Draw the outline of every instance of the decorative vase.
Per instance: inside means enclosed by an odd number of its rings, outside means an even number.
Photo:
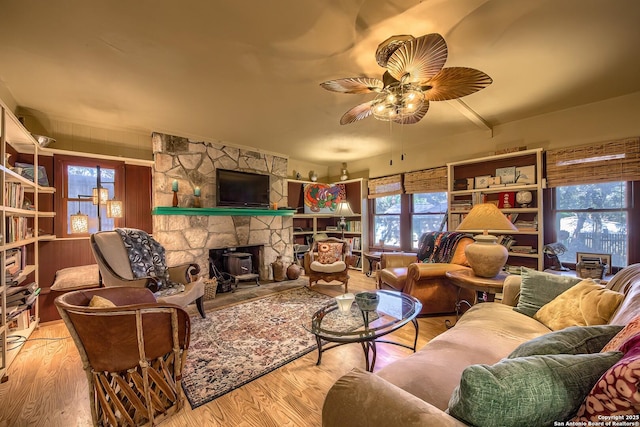
[[[287,269],[286,274],[288,279],[291,280],[295,280],[299,278],[301,273],[300,268],[301,267],[296,264],[291,264]]]
[[[379,301],[379,296],[374,292],[368,292],[360,292],[355,295],[355,300],[360,310],[365,311],[373,311],[377,308]]]
[[[309,173],[309,177],[312,182],[316,182],[318,177],[315,171],[311,170]]]
[[[346,313],[350,311],[351,309],[352,304],[355,299],[355,298],[354,294],[350,293],[346,293],[335,297],[338,307],[339,311],[342,313]]]
[[[520,191],[516,193],[515,197],[516,201],[520,206],[524,208],[529,206],[531,204],[532,200],[532,193],[529,191]]]
[[[274,261],[271,265],[273,272],[273,279],[277,282],[285,280],[285,271],[281,256],[277,256],[276,261]]]
[[[480,234],[475,236],[475,242],[465,247],[465,253],[468,262],[476,276],[490,278],[497,276],[501,271],[507,260],[508,256],[508,251],[504,246],[497,243],[497,237],[490,235],[482,235]]]

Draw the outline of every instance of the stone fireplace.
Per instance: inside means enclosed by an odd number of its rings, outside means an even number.
[[[194,188],[199,187],[201,191],[200,206],[204,208],[214,208],[215,198],[215,172],[217,168],[270,174],[271,179],[270,202],[275,202],[282,206],[287,206],[286,181],[287,159],[276,156],[214,143],[190,140],[186,138],[157,133],[152,134],[154,159],[152,196],[154,207],[171,207],[173,198],[172,185],[175,179],[178,185],[178,208],[168,214],[153,215],[153,237],[165,247],[168,266],[186,263],[198,263],[202,275],[209,275],[209,249],[261,246],[259,264],[257,268],[260,279],[267,280],[272,277],[270,265],[280,255],[286,264],[293,261],[292,216],[273,215],[268,211],[247,210],[252,214],[239,214],[237,209],[227,216],[223,207],[214,212],[210,209],[202,209],[202,216],[198,210],[179,208],[192,208],[194,204]]]

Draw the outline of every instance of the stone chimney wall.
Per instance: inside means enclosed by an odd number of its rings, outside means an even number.
[[[201,208],[214,208],[216,197],[215,172],[217,168],[267,174],[271,176],[270,202],[276,202],[280,206],[287,206],[287,158],[210,142],[194,141],[181,137],[157,133],[152,134],[154,161],[152,199],[155,206],[172,206],[172,184],[175,179],[178,183],[178,207],[193,207],[195,186],[201,188]],[[165,247],[168,266],[186,263],[196,263],[200,265],[202,274],[208,275],[209,249],[260,245],[264,247],[259,273],[262,280],[271,278],[270,264],[280,255],[286,264],[293,262],[292,216],[249,216],[179,215],[153,215],[153,234],[155,239]]]

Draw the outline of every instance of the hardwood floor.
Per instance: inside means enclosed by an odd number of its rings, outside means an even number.
[[[186,408],[161,425],[168,427],[200,426],[320,426],[322,407],[326,393],[337,379],[355,367],[364,368],[364,359],[361,347],[355,343],[335,348],[324,354],[321,366],[316,366],[317,352],[312,352],[240,388],[194,410],[186,402]],[[0,426],[92,426],[87,383],[75,345],[62,320],[42,325],[32,336],[9,369],[7,382],[0,384]],[[452,316],[419,318],[418,349],[445,330],[444,321]],[[379,344],[376,371],[395,360],[408,356],[411,351],[397,346]],[[375,288],[375,280],[353,270],[349,284],[350,292]],[[204,304],[208,309],[236,301],[240,295],[222,294]],[[408,325],[390,336],[410,344],[413,339],[413,327]],[[342,294],[342,286],[318,285],[312,289],[331,295]],[[262,289],[246,289],[237,292],[265,292],[269,284]],[[189,307],[193,315],[198,315],[194,307]]]

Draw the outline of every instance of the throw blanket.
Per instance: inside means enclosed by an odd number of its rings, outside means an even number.
[[[418,253],[418,259],[425,263],[449,263],[452,258],[459,240],[467,235],[463,233],[455,232],[429,232],[423,234],[419,240]]]
[[[157,279],[158,289],[154,294],[156,297],[173,295],[184,291],[184,285],[169,280],[169,273],[166,265],[165,252],[164,248],[147,233],[141,230],[126,228],[115,228],[119,234],[127,251],[133,275],[136,278],[152,277]]]

